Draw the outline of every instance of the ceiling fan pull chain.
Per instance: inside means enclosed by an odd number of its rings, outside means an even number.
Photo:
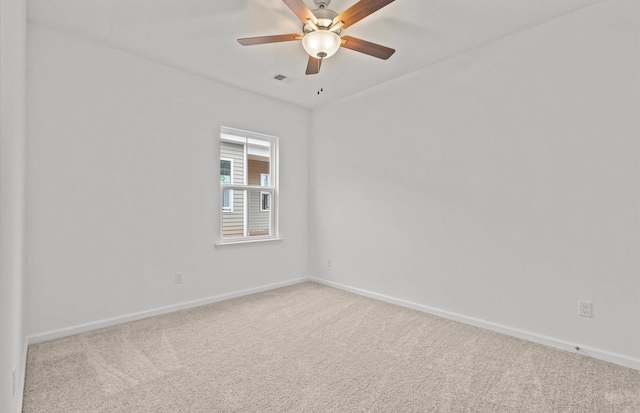
[[[323,93],[322,82],[322,74],[320,73],[319,72],[321,61],[323,59],[318,59],[318,89],[317,93],[319,96],[322,91]]]

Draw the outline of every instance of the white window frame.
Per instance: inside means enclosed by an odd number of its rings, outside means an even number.
[[[220,206],[222,202],[222,190],[243,191],[245,198],[244,206],[245,237],[223,238],[223,213],[221,207],[216,208],[219,212],[219,226],[217,247],[229,245],[266,241],[279,240],[279,216],[278,212],[279,184],[278,180],[279,166],[279,142],[278,137],[222,126],[218,142],[244,143],[245,151],[244,159],[245,165],[242,183],[236,183],[232,177],[232,184],[220,184]],[[247,149],[252,140],[265,141],[270,143],[269,176],[270,186],[246,185],[248,175],[247,162],[248,164]],[[248,236],[248,198],[249,190],[270,193],[270,207],[269,211],[270,235]],[[228,160],[228,158],[220,158],[220,160]]]
[[[223,194],[225,190],[229,192],[229,196],[230,206],[226,209],[222,206],[223,213],[234,213],[234,205],[233,190],[223,188],[221,192],[221,202],[222,204]],[[229,185],[233,184],[234,159],[228,158],[220,157],[220,161],[226,161],[230,162],[230,184],[220,184],[223,185]],[[222,174],[219,175],[222,176]]]

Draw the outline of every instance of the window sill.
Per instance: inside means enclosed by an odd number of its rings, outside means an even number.
[[[222,249],[232,247],[237,247],[245,245],[253,245],[261,243],[270,242],[283,241],[283,238],[264,238],[266,239],[247,240],[245,239],[237,241],[228,241],[223,243],[219,243],[215,244],[215,249]]]

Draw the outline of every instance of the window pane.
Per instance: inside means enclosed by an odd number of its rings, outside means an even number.
[[[243,143],[222,141],[220,145],[220,180],[222,184],[245,184],[244,180],[245,170],[245,146]]]
[[[226,192],[230,194],[229,198],[230,200],[230,212],[223,212],[222,223],[222,239],[245,237],[245,216],[244,212],[245,196],[246,191],[238,190],[224,190],[223,193]],[[224,201],[224,195],[223,197],[223,203]]]
[[[270,227],[271,217],[269,209],[265,210],[262,209],[262,203],[265,197],[269,199],[271,195],[270,191],[265,191],[251,190],[249,193],[248,218],[249,236],[259,236],[270,235]]]
[[[248,162],[247,161],[248,173],[248,185],[259,186],[270,186],[269,177],[271,164],[270,153],[271,150],[270,143],[266,141],[261,141],[254,139],[249,139],[247,150]]]

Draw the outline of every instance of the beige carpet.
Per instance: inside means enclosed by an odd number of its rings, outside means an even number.
[[[24,412],[418,412],[640,412],[640,372],[487,331],[312,283],[306,283],[29,346]]]

